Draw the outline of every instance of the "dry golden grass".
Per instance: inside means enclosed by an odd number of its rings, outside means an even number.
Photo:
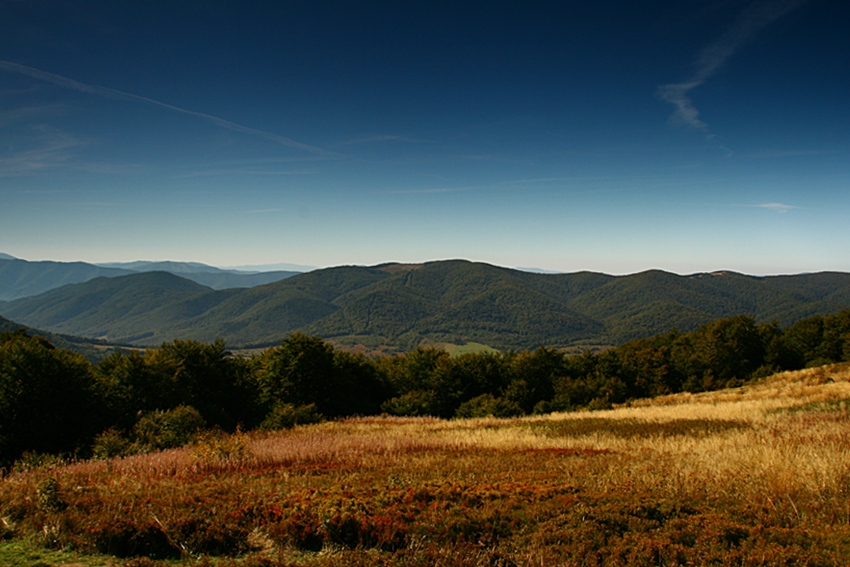
[[[429,418],[370,417],[329,422],[278,433],[242,435],[247,461],[204,462],[198,459],[196,451],[186,448],[104,462],[84,462],[68,469],[92,472],[109,468],[115,475],[157,478],[192,474],[203,468],[243,468],[247,465],[263,468],[328,464],[357,468],[407,468],[412,460],[427,468],[429,459],[443,460],[446,453],[562,450],[608,454],[609,467],[590,481],[599,489],[630,483],[641,489],[695,493],[741,491],[762,497],[777,493],[781,498],[801,492],[833,492],[844,488],[850,476],[850,421],[839,405],[850,398],[850,365],[782,373],[757,384],[742,388],[697,394],[680,394],[639,402],[607,411],[565,413],[518,419],[480,419],[447,421]],[[838,411],[796,413],[791,410],[836,401]]]

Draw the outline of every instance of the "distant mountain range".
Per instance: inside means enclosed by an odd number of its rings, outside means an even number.
[[[152,271],[163,271],[175,274],[214,289],[246,288],[273,282],[301,273],[294,271],[271,271],[263,272],[222,269],[204,264],[188,262],[140,262],[100,264],[92,264],[81,262],[28,261],[15,258],[6,254],[0,254],[0,301],[6,301],[39,294],[69,284],[86,282],[97,277],[114,277]]]
[[[829,272],[786,276],[756,277],[729,272],[681,276],[661,271],[649,271],[622,277],[589,272],[566,274],[540,274],[457,260],[412,265],[390,264],[368,267],[346,266],[312,271],[251,288],[217,290],[168,272],[149,272],[98,278],[0,304],[0,314],[16,321],[55,332],[140,345],[156,345],[179,337],[208,341],[223,337],[231,347],[273,345],[295,330],[341,343],[406,350],[424,342],[462,344],[475,341],[500,349],[526,349],[544,345],[557,347],[598,344],[613,345],[677,328],[684,332],[721,317],[747,313],[760,322],[777,321],[784,326],[813,315],[833,313],[850,306],[850,274]]]

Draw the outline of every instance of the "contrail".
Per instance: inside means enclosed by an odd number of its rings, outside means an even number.
[[[0,70],[23,75],[60,86],[68,89],[103,97],[150,104],[173,111],[196,117],[226,129],[262,138],[282,145],[301,150],[317,155],[330,156],[337,155],[327,150],[302,143],[287,137],[248,127],[208,114],[183,108],[146,97],[102,86],[86,84],[73,79],[38,69],[0,59]]]
[[[696,70],[691,78],[683,82],[658,86],[657,93],[662,100],[671,104],[676,108],[671,119],[675,122],[707,132],[707,125],[699,117],[699,113],[688,95],[689,91],[701,85],[721,69],[728,59],[732,56],[744,45],[753,39],[763,28],[802,5],[806,0],[762,0],[750,4],[727,29],[724,33],[700,52],[696,65]]]

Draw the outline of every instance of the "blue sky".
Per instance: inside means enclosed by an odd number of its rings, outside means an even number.
[[[850,269],[850,37],[846,33],[850,4],[828,0],[599,2],[286,1],[249,3],[232,1],[136,2],[0,0],[0,251],[31,260],[93,261],[182,260],[225,266],[284,262],[320,266],[461,258],[513,267],[623,274],[658,268],[682,274],[727,269],[756,275]]]

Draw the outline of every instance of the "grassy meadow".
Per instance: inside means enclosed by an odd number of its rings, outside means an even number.
[[[850,560],[850,367],[846,364],[779,374],[741,388],[698,394],[677,394],[605,410],[508,419],[441,420],[430,418],[371,417],[334,421],[278,432],[207,436],[193,446],[118,459],[23,467],[0,478],[0,565],[85,567],[186,565],[236,567],[398,565],[402,566],[687,565],[844,565]]]

